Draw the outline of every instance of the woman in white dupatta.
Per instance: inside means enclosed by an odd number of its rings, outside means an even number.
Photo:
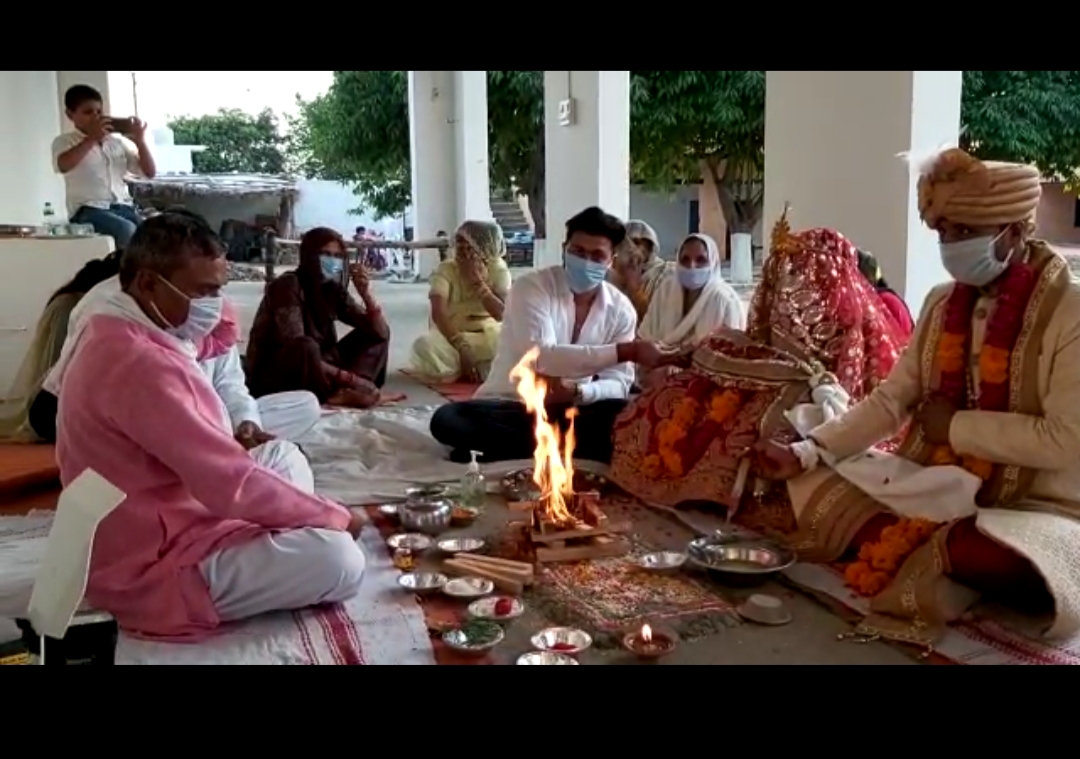
[[[723,279],[719,249],[715,241],[706,234],[691,234],[680,244],[676,267],[670,269],[659,283],[639,331],[641,338],[656,341],[668,346],[690,348],[701,342],[721,326],[742,331],[746,325],[746,309],[736,291]],[[645,386],[654,378],[639,374],[639,381]],[[658,371],[665,375],[670,371],[666,368]]]

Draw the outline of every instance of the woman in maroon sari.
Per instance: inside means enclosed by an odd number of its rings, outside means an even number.
[[[373,406],[380,402],[380,390],[386,379],[390,329],[372,293],[364,265],[348,264],[345,243],[340,234],[324,227],[307,231],[301,241],[298,266],[295,272],[286,273],[269,284],[254,320],[246,355],[248,383],[255,397],[287,391],[306,390],[314,393],[322,404],[361,408]],[[336,329],[337,320],[353,330],[339,341]],[[348,293],[347,286],[351,280],[362,301],[362,306]]]
[[[891,370],[908,338],[858,269],[856,247],[840,234],[829,229],[815,229],[792,235],[783,218],[774,232],[771,253],[754,297],[746,333],[721,328],[693,352],[688,366],[634,400],[616,421],[611,476],[618,485],[649,504],[666,507],[707,501],[731,509],[749,506],[743,494],[753,492],[759,509],[743,508],[750,526],[785,532],[795,525],[786,503],[763,520],[779,524],[762,524],[761,510],[771,485],[755,478],[751,456],[746,455],[758,440],[797,436],[784,415],[797,404],[815,402],[815,387],[839,384],[854,404],[867,395]],[[783,488],[775,489],[782,502]]]

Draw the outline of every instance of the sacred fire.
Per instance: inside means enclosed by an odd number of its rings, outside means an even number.
[[[629,551],[629,544],[621,535],[630,529],[629,524],[612,524],[599,506],[599,493],[593,491],[578,493],[574,491],[573,451],[575,447],[574,420],[578,411],[572,408],[567,412],[568,426],[565,436],[561,435],[558,425],[549,421],[545,404],[548,383],[534,371],[540,349],[533,347],[511,371],[510,377],[527,409],[535,418],[535,439],[533,480],[541,494],[537,500],[513,504],[513,509],[529,514],[528,537],[535,548],[538,563],[574,561],[623,555]]]

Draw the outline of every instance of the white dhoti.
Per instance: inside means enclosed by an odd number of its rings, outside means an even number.
[[[270,612],[300,609],[318,604],[343,602],[357,595],[365,568],[365,558],[359,546],[348,533],[314,528],[304,528],[264,536],[256,540],[220,551],[205,559],[199,566],[221,621],[234,621]]]
[[[263,430],[277,438],[293,441],[299,440],[312,429],[321,417],[322,411],[317,398],[313,393],[306,391],[290,391],[263,396],[257,400]]]
[[[274,440],[251,449],[250,454],[258,464],[268,469],[306,493],[314,494],[314,476],[308,459],[296,444],[286,440]]]

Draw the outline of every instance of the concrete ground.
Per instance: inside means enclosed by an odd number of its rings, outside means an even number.
[[[892,647],[879,643],[862,645],[837,641],[837,635],[849,631],[850,626],[809,598],[779,586],[764,589],[785,599],[795,619],[785,627],[767,628],[747,624],[724,631],[694,644],[682,646],[667,662],[684,664],[911,664],[913,660]],[[377,281],[373,283],[375,297],[383,307],[393,333],[390,356],[391,375],[387,390],[407,393],[409,404],[428,405],[443,403],[443,397],[396,371],[407,366],[410,346],[414,340],[428,329],[427,288],[421,283],[400,284]],[[232,282],[225,291],[236,305],[240,314],[243,335],[247,335],[261,296],[263,284],[256,282]],[[590,655],[584,659],[585,664],[611,660],[597,656],[594,660]],[[741,598],[745,591],[733,592],[733,598]],[[506,650],[518,648],[507,644]]]

